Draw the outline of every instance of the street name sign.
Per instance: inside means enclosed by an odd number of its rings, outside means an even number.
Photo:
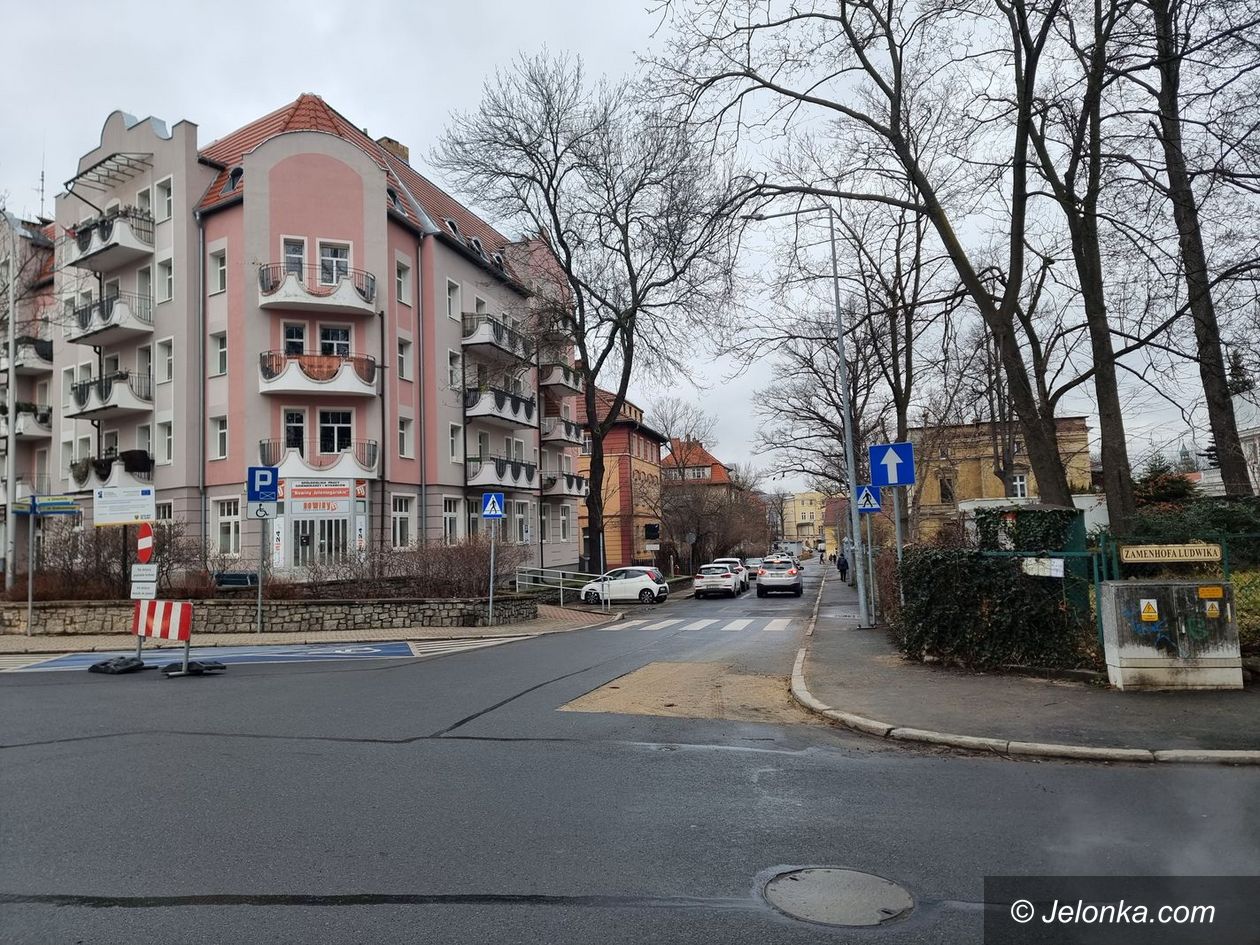
[[[152,521],[156,518],[155,499],[155,491],[153,487],[106,487],[93,490],[93,523],[95,527],[134,524],[140,522]]]
[[[869,446],[869,461],[872,485],[893,487],[912,485],[916,480],[915,475],[913,445],[908,442],[886,444]]]
[[[881,511],[881,498],[879,488],[869,485],[859,485],[855,496],[858,513],[874,513]]]
[[[1219,544],[1195,543],[1191,544],[1143,545],[1121,546],[1120,558],[1123,563],[1169,563],[1192,562],[1214,562],[1222,560],[1222,550]]]
[[[482,502],[482,519],[503,519],[505,504],[504,497],[504,493],[498,492],[496,493],[483,493]]]

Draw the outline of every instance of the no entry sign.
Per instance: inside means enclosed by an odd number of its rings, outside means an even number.
[[[155,543],[154,530],[150,523],[145,522],[138,525],[137,544],[137,558],[140,563],[148,564],[153,556]]]

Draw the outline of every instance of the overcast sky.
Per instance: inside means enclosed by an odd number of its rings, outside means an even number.
[[[6,94],[0,96],[0,190],[12,211],[31,215],[41,210],[38,188],[42,165],[46,172],[46,212],[85,152],[96,146],[104,119],[116,109],[173,123],[185,118],[197,124],[202,146],[306,92],[316,93],[373,136],[390,135],[411,148],[412,163],[427,171],[426,158],[453,111],[476,107],[484,80],[522,51],[572,51],[584,57],[590,71],[618,75],[636,70],[636,55],[651,51],[656,23],[641,0],[480,0],[340,4],[264,1],[236,7],[110,0],[60,0],[56,3],[6,3]],[[694,369],[704,394],[680,387],[678,395],[700,399],[718,417],[716,454],[727,463],[766,460],[751,454],[755,427],[751,393],[769,377],[763,369],[730,384],[722,381],[730,365],[698,356]],[[1170,439],[1164,419],[1148,413],[1130,429],[1132,438]],[[633,394],[642,402],[649,392],[637,384]]]

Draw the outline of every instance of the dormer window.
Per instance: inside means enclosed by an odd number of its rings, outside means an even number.
[[[474,237],[469,240],[469,244],[478,255],[484,255],[482,245],[479,239]]]
[[[499,252],[492,255],[492,262],[500,269],[504,269],[504,261],[502,256]]]
[[[229,176],[221,191],[221,196],[226,195],[237,189],[240,184],[243,177],[244,169],[240,166],[236,166],[230,170]]]
[[[447,217],[444,221],[452,234],[459,236],[459,230],[458,226],[454,220]]]
[[[387,195],[391,205],[393,207],[401,212],[403,208],[401,200],[397,190],[390,186],[387,190]]]

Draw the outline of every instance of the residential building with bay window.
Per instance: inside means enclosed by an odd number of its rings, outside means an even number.
[[[577,509],[586,485],[574,469],[581,435],[573,418],[576,393],[568,343],[540,331],[526,264],[531,256],[409,166],[407,149],[389,137],[374,140],[315,95],[308,94],[210,144],[198,145],[196,125],[112,114],[56,202],[55,251],[47,397],[52,404],[45,462],[51,491],[80,495],[83,517],[90,525],[92,488],[153,485],[161,515],[180,519],[218,555],[253,554],[264,538],[274,569],[291,573],[373,547],[404,548],[421,541],[457,542],[482,532],[481,493],[505,492],[507,511],[500,537],[528,547],[532,564],[571,566],[578,558]],[[243,489],[248,466],[278,466],[281,480],[279,514],[270,522],[249,521]]]

